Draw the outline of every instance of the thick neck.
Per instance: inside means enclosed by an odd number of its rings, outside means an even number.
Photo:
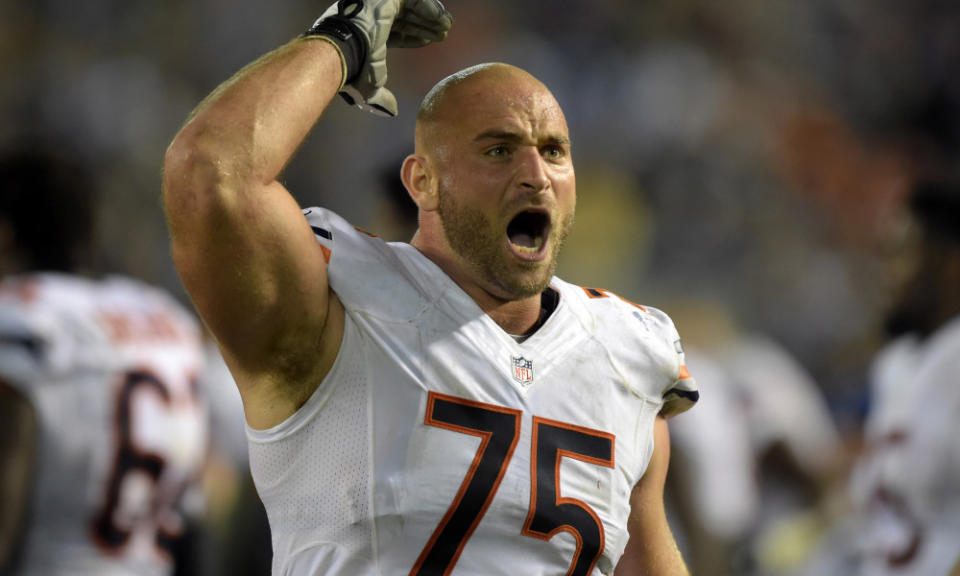
[[[541,300],[540,294],[521,299],[515,300],[499,296],[479,282],[452,255],[451,251],[433,249],[429,244],[422,241],[421,233],[419,230],[410,243],[444,271],[463,291],[467,293],[490,318],[508,334],[525,334],[535,326],[540,318]]]
[[[486,304],[482,302],[483,295],[476,296],[464,288],[491,319],[507,333],[514,335],[523,335],[533,330],[540,320],[541,310],[541,295],[536,295],[522,300],[508,301],[497,301],[493,298]],[[482,294],[489,296],[486,292]]]

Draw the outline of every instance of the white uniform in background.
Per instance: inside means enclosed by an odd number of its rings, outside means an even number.
[[[653,424],[657,413],[674,414],[691,406],[698,392],[686,371],[679,339],[671,321],[660,311],[635,306],[605,291],[585,289],[552,279],[560,300],[547,322],[522,344],[501,329],[440,268],[408,244],[388,244],[359,232],[329,210],[311,209],[307,217],[329,260],[329,281],[346,308],[343,344],[330,374],[300,410],[284,422],[265,431],[249,430],[251,469],[272,526],[275,575],[529,574],[611,574],[626,544],[630,492],[646,469],[653,449]]]
[[[677,536],[681,547],[692,553],[722,546],[743,566],[709,566],[715,575],[748,570],[768,575],[793,573],[815,546],[819,528],[807,486],[764,468],[764,459],[775,446],[782,446],[808,478],[824,481],[840,456],[840,437],[820,388],[812,378],[784,348],[762,334],[737,335],[726,340],[718,339],[711,344],[717,347],[707,352],[691,347],[687,350],[688,365],[701,381],[710,382],[710,393],[698,403],[697,411],[671,425],[673,448],[672,457],[679,465],[670,474],[687,472],[676,486],[683,488],[690,515],[702,532]]]
[[[787,350],[770,338],[757,334],[748,334],[730,343],[723,350],[726,367],[742,401],[744,418],[750,431],[755,456],[759,464],[778,445],[786,451],[801,475],[792,483],[782,470],[758,468],[759,505],[750,546],[759,574],[793,574],[812,554],[823,529],[818,518],[819,501],[811,499],[815,488],[826,489],[833,468],[840,462],[842,451],[840,435],[822,391],[810,374]]]
[[[173,567],[168,545],[183,530],[183,509],[201,505],[197,483],[207,447],[206,406],[195,381],[203,367],[199,327],[188,312],[165,293],[135,281],[118,277],[95,281],[59,274],[41,274],[7,278],[0,285],[0,379],[21,392],[35,410],[38,427],[37,459],[21,560],[21,574],[50,576],[62,574],[139,575],[170,574]]]
[[[875,362],[872,377],[873,403],[866,427],[867,451],[855,468],[852,485],[854,503],[861,514],[859,536],[864,574],[883,576],[945,576],[960,559],[960,397],[960,321],[958,317],[921,342],[912,336],[905,336],[889,344]]]
[[[744,402],[755,453],[761,456],[779,442],[790,452],[799,467],[812,477],[824,477],[840,458],[841,446],[840,435],[821,388],[803,366],[781,346],[768,337],[752,334],[736,339],[723,349],[725,367]]]
[[[687,351],[687,364],[700,382],[710,382],[709,394],[704,396],[688,416],[671,423],[671,459],[680,463],[678,467],[671,466],[671,476],[680,481],[677,485],[686,488],[678,496],[687,499],[691,514],[707,534],[723,542],[735,544],[749,536],[751,530],[755,528],[761,507],[761,497],[757,462],[751,441],[750,421],[745,413],[742,398],[722,365],[710,356],[691,346]],[[694,543],[680,541],[681,549],[688,548]],[[690,535],[680,534],[678,540],[688,539]],[[678,473],[681,469],[685,474],[681,480]]]

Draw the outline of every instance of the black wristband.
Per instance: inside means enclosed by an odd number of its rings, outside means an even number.
[[[346,18],[338,16],[331,16],[318,21],[301,36],[310,36],[321,35],[336,43],[344,57],[347,72],[343,84],[349,84],[355,80],[366,60],[367,54],[367,45],[360,29]]]

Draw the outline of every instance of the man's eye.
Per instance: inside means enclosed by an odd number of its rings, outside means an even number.
[[[563,149],[558,146],[548,146],[544,148],[543,153],[544,157],[551,159],[558,159],[563,157],[564,153]]]
[[[486,155],[495,158],[503,158],[509,154],[509,149],[505,146],[499,145],[491,148],[487,150]]]

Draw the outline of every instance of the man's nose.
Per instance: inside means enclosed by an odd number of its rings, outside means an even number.
[[[538,193],[546,189],[550,186],[550,180],[548,176],[546,162],[536,147],[525,147],[519,153],[518,182],[523,189]]]

